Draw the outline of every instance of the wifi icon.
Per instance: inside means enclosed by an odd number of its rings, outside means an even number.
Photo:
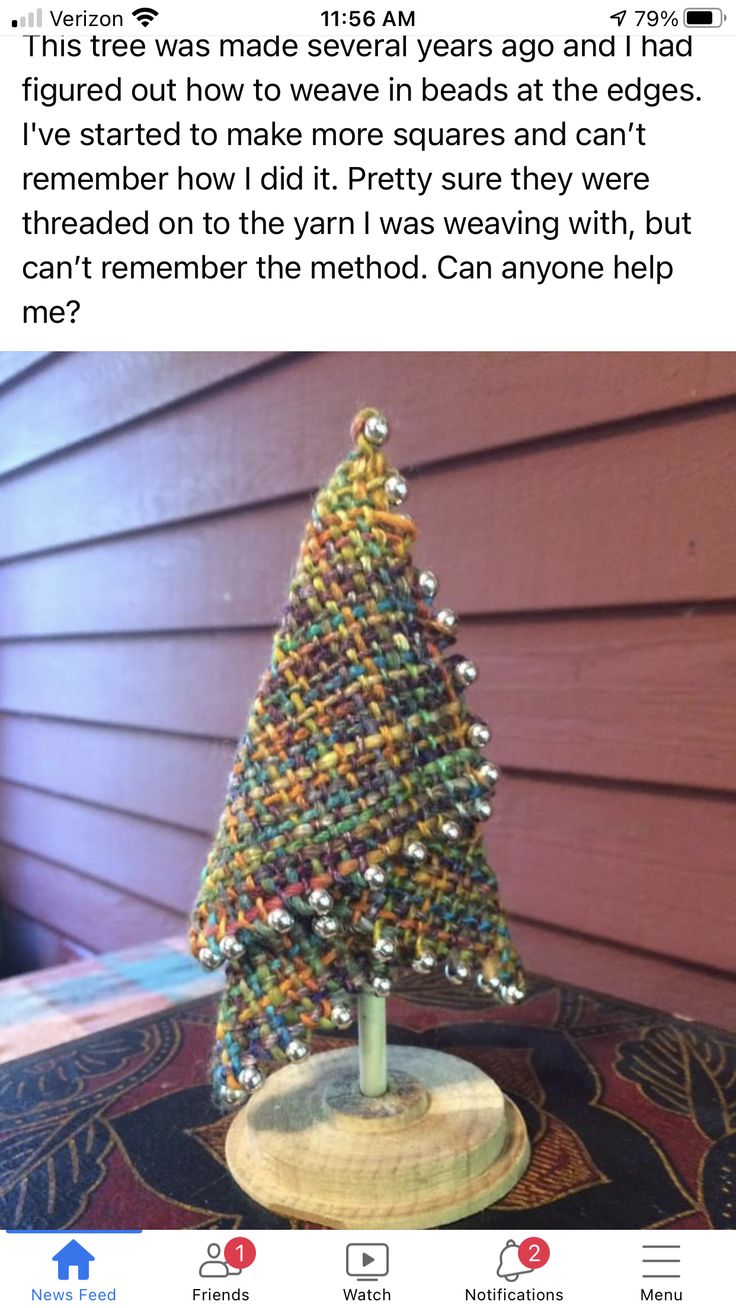
[[[145,28],[158,16],[158,11],[150,7],[143,6],[133,11],[133,15]]]

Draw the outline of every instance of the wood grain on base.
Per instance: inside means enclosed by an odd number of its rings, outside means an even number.
[[[365,1099],[358,1089],[358,1050],[354,1048],[317,1055],[301,1066],[290,1066],[274,1074],[232,1122],[226,1141],[227,1162],[235,1181],[257,1202],[276,1213],[338,1229],[425,1229],[461,1219],[497,1201],[517,1183],[530,1161],[528,1138],[522,1116],[494,1082],[479,1069],[455,1057],[432,1050],[389,1047],[389,1093],[380,1099]]]

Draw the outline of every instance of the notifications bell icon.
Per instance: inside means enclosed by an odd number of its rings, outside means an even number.
[[[497,1275],[512,1282],[516,1281],[519,1275],[530,1272],[532,1268],[524,1266],[519,1259],[519,1247],[516,1241],[509,1239],[502,1250],[497,1271]]]
[[[550,1257],[550,1249],[545,1240],[540,1237],[528,1237],[519,1244],[511,1238],[502,1249],[497,1272],[497,1276],[514,1283],[520,1275],[533,1271],[544,1266]]]

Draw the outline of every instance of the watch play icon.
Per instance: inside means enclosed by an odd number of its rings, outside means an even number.
[[[389,1254],[388,1245],[384,1243],[351,1243],[346,1246],[346,1269],[349,1276],[357,1277],[363,1280],[374,1280],[387,1274],[389,1269]]]

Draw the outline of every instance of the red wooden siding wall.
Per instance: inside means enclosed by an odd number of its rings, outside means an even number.
[[[736,535],[736,357],[725,355],[275,355],[134,353],[0,357],[0,888],[15,966],[30,967],[180,929],[219,810],[230,754],[264,663],[313,491],[347,449],[349,420],[360,403],[381,404],[393,419],[391,454],[410,478],[410,508],[421,528],[420,559],[440,574],[442,600],[461,612],[461,643],[482,671],[471,701],[494,727],[493,755],[507,774],[487,837],[530,968],[719,1023],[736,1022],[736,889],[733,792],[736,788]]]

